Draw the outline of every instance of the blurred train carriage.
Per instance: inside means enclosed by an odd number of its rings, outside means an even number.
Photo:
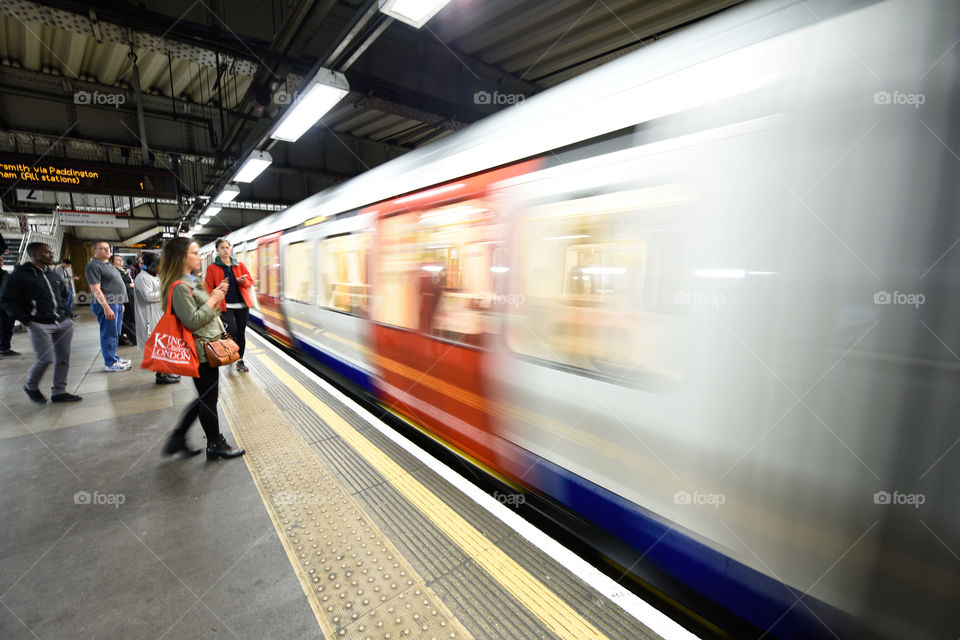
[[[960,232],[956,211],[957,83],[960,7],[950,2],[751,3],[656,43],[232,234],[230,240],[257,280],[259,308],[251,311],[253,322],[476,460],[618,538],[647,563],[778,637],[957,637],[960,572],[949,548],[960,549],[960,521],[951,492],[959,486],[956,460],[935,464],[954,443],[960,397],[954,351],[960,341],[951,303],[960,257],[948,249]],[[873,304],[875,291],[926,290],[924,309]],[[883,504],[873,494],[896,490],[925,494],[923,509]],[[884,104],[874,94],[894,89],[925,94],[923,107]]]

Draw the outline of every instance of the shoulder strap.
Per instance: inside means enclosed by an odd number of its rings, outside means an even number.
[[[181,280],[177,280],[171,284],[168,292],[167,299],[167,304],[166,313],[171,313],[172,308],[172,304],[173,290],[178,284],[182,284],[187,285],[190,292],[191,296],[193,296],[193,291],[185,281]]]

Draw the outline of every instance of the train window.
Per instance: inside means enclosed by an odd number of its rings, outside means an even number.
[[[261,281],[259,280],[258,253],[253,247],[244,252],[244,257],[243,261],[251,275],[255,281],[254,283],[255,287],[259,287]]]
[[[321,275],[317,284],[317,295],[321,306],[347,313],[363,316],[368,315],[370,296],[370,287],[367,268],[371,238],[371,233],[367,231],[361,233],[325,238],[321,243],[320,267]]]
[[[687,234],[683,223],[685,209],[669,202],[648,204],[653,190],[636,189],[537,205],[526,209],[521,227],[521,275],[523,304],[511,310],[506,335],[508,347],[518,353],[623,379],[650,375],[679,381],[687,320],[677,308],[674,300],[685,269]]]
[[[272,297],[278,297],[280,294],[280,258],[278,254],[278,243],[275,239],[267,244],[267,293]]]
[[[289,244],[285,247],[283,289],[283,294],[286,300],[313,305],[312,297],[314,282],[313,243],[300,241]]]
[[[378,266],[378,279],[383,297],[374,316],[377,321],[468,344],[480,344],[481,336],[488,331],[490,320],[489,312],[495,301],[493,275],[506,269],[496,266],[498,237],[500,230],[492,221],[491,212],[484,202],[475,199],[429,210],[399,215],[381,221],[382,249]]]
[[[257,262],[259,266],[258,283],[260,284],[262,293],[268,293],[267,285],[268,281],[268,268],[267,243],[260,243],[257,248],[258,258]]]
[[[277,241],[270,241],[259,245],[258,249],[259,255],[258,259],[259,265],[259,282],[262,288],[261,291],[272,297],[276,297],[280,295],[279,276],[279,257],[276,252]]]

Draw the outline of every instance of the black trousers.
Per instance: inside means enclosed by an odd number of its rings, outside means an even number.
[[[208,442],[220,434],[217,409],[219,378],[219,368],[211,367],[206,363],[199,363],[198,378],[192,378],[198,393],[198,398],[191,403],[184,412],[174,433],[184,437],[189,428],[198,417]]]
[[[15,323],[15,319],[4,311],[0,309],[0,351],[6,351],[11,349],[11,340]]]
[[[123,304],[124,310],[124,314],[122,320],[122,334],[128,338],[132,343],[136,344],[136,324],[135,315],[136,311],[135,304],[133,300],[133,293],[131,290],[130,294],[131,298],[128,302]]]
[[[238,309],[227,308],[222,316],[227,331],[238,345],[240,358],[242,359],[244,355],[245,345],[245,333],[249,316],[249,309],[245,307]]]

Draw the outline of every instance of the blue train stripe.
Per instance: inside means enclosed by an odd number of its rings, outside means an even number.
[[[829,629],[847,629],[853,621],[849,615],[731,558],[696,539],[695,534],[678,528],[675,524],[549,461],[518,447],[527,464],[535,468],[535,486],[571,510],[632,547],[648,562],[760,628],[786,640],[833,637]]]

